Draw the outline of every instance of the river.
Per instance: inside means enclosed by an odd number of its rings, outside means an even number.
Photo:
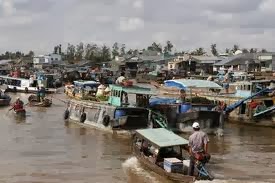
[[[58,183],[62,182],[71,183],[142,183],[169,182],[168,180],[150,171],[143,168],[131,154],[131,144],[129,140],[124,138],[118,137],[98,130],[81,128],[79,126],[63,122],[63,113],[65,109],[65,104],[58,99],[65,97],[61,94],[53,95],[53,106],[49,108],[26,107],[27,115],[26,119],[19,119],[14,116],[12,112],[8,112],[8,107],[0,108],[0,132],[1,136],[0,141],[0,183]],[[227,124],[223,137],[210,136],[210,145],[209,150],[212,154],[212,158],[209,166],[216,178],[212,183],[265,182],[275,182],[275,129]],[[27,94],[16,94],[20,96],[26,104],[27,102]],[[16,95],[11,94],[14,100]],[[206,183],[209,181],[197,181]]]

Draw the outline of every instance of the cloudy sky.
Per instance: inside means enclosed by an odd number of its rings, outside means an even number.
[[[45,53],[52,50],[53,46],[57,44],[77,43],[81,41],[85,43],[92,42],[110,45],[114,42],[125,43],[128,47],[141,48],[146,46],[155,41],[163,43],[167,40],[171,40],[178,50],[191,50],[200,46],[208,48],[211,43],[216,43],[220,50],[228,47],[232,48],[232,44],[238,44],[242,47],[266,48],[269,50],[275,50],[275,21],[272,20],[275,15],[275,0],[165,0],[0,0],[0,51],[11,50],[19,50],[26,51],[31,49],[38,53]]]

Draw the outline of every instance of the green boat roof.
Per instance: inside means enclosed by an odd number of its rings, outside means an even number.
[[[110,89],[113,90],[117,90],[124,91],[129,94],[139,94],[156,95],[156,92],[153,91],[149,88],[141,87],[133,85],[135,86],[133,86],[125,87],[127,86],[114,85],[110,85]]]
[[[160,148],[165,147],[175,146],[182,145],[188,145],[189,141],[185,139],[168,130],[164,128],[155,128],[153,129],[148,129],[136,130],[137,134],[143,137],[152,143]]]

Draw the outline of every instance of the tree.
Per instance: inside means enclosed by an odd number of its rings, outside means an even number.
[[[230,49],[228,48],[226,48],[225,51],[228,55],[230,53]]]
[[[257,53],[257,48],[251,48],[250,51],[250,53]]]
[[[62,52],[62,47],[61,43],[58,47],[58,52],[61,56]]]
[[[30,50],[27,55],[29,57],[33,57],[34,56],[34,52],[31,50]]]
[[[242,51],[244,53],[249,53],[249,51],[245,48],[243,48]]]
[[[152,45],[147,48],[147,50],[152,51],[162,52],[162,48],[161,44],[157,44],[156,42],[153,42]]]
[[[54,52],[52,53],[57,54],[58,52],[58,46],[55,46],[54,48]]]
[[[112,56],[113,60],[116,56],[119,56],[119,49],[118,44],[116,41],[112,47]]]
[[[167,40],[166,45],[164,48],[164,53],[166,54],[170,54],[172,51],[173,46],[174,47],[172,43],[170,42],[172,41],[168,41]]]
[[[81,60],[83,59],[84,53],[84,45],[81,41],[76,47],[76,50],[75,55],[76,59],[80,61]]]
[[[122,44],[120,51],[120,55],[122,56],[126,54],[125,48],[126,50],[126,45],[124,44]]]
[[[110,50],[110,48],[105,45],[103,45],[101,51],[102,49],[101,54],[101,61],[106,62],[106,61],[110,61],[111,57]]]
[[[127,52],[128,55],[131,55],[135,52],[131,49],[129,49]]]
[[[75,59],[75,46],[69,43],[67,47],[67,51],[66,56],[68,61],[74,61]]]
[[[200,56],[205,54],[206,52],[205,53],[204,48],[201,47],[195,50],[196,51],[191,52],[191,55],[196,55]]]
[[[95,44],[87,44],[85,47],[85,59],[88,60],[95,60],[96,56],[99,56],[99,49],[97,45]]]
[[[261,53],[267,53],[268,51],[267,50],[263,48],[261,51]]]
[[[214,56],[218,56],[218,52],[216,48],[216,44],[212,44],[211,47],[211,51]]]
[[[233,47],[232,51],[233,51],[234,54],[238,49],[239,51],[239,46],[235,44]]]

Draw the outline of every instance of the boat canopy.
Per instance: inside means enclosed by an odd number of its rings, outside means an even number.
[[[100,85],[100,83],[95,81],[75,81],[73,82],[74,86],[79,87],[84,87],[85,89],[86,86],[93,87],[98,87],[96,86]]]
[[[222,87],[216,83],[212,81],[202,80],[191,80],[181,79],[178,79],[174,80],[168,80],[164,81],[164,83],[166,87],[174,87],[185,90],[188,89],[193,88],[197,88],[218,89],[222,89]]]
[[[110,89],[112,90],[123,91],[129,94],[136,94],[151,95],[156,95],[156,92],[153,91],[149,88],[142,87],[136,86],[129,86],[129,87],[118,85],[110,85]]]
[[[143,138],[144,138],[159,148],[166,147],[177,146],[184,145],[188,145],[189,141],[185,139],[168,130],[164,128],[156,128],[152,129],[148,129],[136,130],[137,135],[142,137]]]

